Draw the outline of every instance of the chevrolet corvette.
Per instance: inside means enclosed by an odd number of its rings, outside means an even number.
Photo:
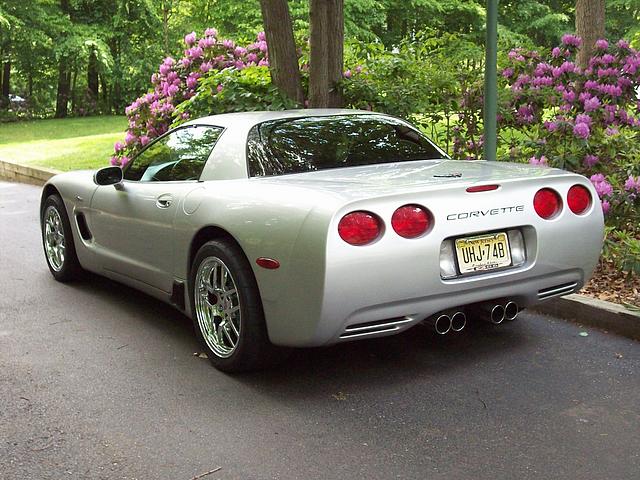
[[[472,317],[496,324],[515,319],[521,309],[579,290],[591,276],[603,244],[603,215],[597,194],[587,178],[558,169],[516,163],[454,160],[409,123],[383,114],[352,110],[300,110],[223,114],[193,120],[167,132],[147,145],[126,166],[65,173],[52,177],[43,188],[41,204],[42,239],[46,261],[55,280],[76,280],[84,269],[105,276],[170,303],[193,319],[195,332],[214,366],[224,371],[242,371],[269,366],[288,347],[318,346],[396,334],[421,323],[431,325],[439,335],[461,331]]]

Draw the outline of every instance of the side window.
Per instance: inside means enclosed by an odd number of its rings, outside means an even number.
[[[201,126],[194,126],[177,129],[155,142],[137,156],[124,174],[124,179],[144,182],[161,181],[171,181],[198,180],[212,149],[223,130],[219,127]]]

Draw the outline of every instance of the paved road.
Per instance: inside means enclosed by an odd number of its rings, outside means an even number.
[[[391,338],[296,352],[285,369],[232,377],[212,369],[207,360],[192,356],[198,349],[188,320],[167,305],[97,276],[82,284],[62,285],[51,279],[41,252],[37,215],[39,188],[0,182],[0,479],[187,479],[221,466],[221,470],[204,479],[640,479],[640,344],[590,329],[587,337],[579,336],[580,327],[551,318],[523,313],[521,320],[505,326],[473,325],[461,334],[442,339],[421,328]]]

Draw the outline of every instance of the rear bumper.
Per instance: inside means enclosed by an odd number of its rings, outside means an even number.
[[[367,294],[372,292],[366,286],[364,290],[355,287],[339,292],[325,293],[322,314],[316,317],[308,315],[303,318],[291,319],[291,329],[270,331],[271,339],[275,344],[302,347],[329,345],[342,342],[398,334],[436,313],[455,308],[465,308],[468,316],[473,316],[474,308],[478,303],[501,299],[513,300],[523,309],[553,298],[578,291],[588,279],[592,271],[575,268],[533,275],[532,269],[525,269],[518,271],[503,272],[491,279],[476,277],[468,281],[447,284],[443,290],[425,288],[422,295],[406,298],[367,304],[357,299],[370,298]],[[410,288],[412,282],[407,278],[405,285]]]
[[[522,308],[529,307],[549,299],[575,292],[584,285],[584,273],[578,269],[520,280],[516,282],[501,283],[489,286],[474,287],[461,291],[457,290],[444,294],[432,295],[414,299],[400,304],[382,304],[365,308],[350,315],[338,329],[325,343],[334,343],[370,337],[384,336],[399,333],[415,325],[433,314],[450,309],[465,309],[468,316],[473,316],[474,308],[479,303],[506,298],[515,302]],[[359,328],[361,324],[376,323],[374,328]]]

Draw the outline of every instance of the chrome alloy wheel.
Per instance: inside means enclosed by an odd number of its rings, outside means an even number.
[[[221,358],[228,358],[233,354],[238,345],[241,328],[241,316],[240,301],[235,282],[228,268],[222,260],[213,256],[205,259],[199,266],[195,281],[195,307],[197,319],[204,340],[214,353]]]
[[[48,206],[44,214],[44,242],[46,255],[52,269],[57,272],[61,270],[64,264],[65,256],[65,244],[64,231],[61,217],[57,209],[53,206]]]

